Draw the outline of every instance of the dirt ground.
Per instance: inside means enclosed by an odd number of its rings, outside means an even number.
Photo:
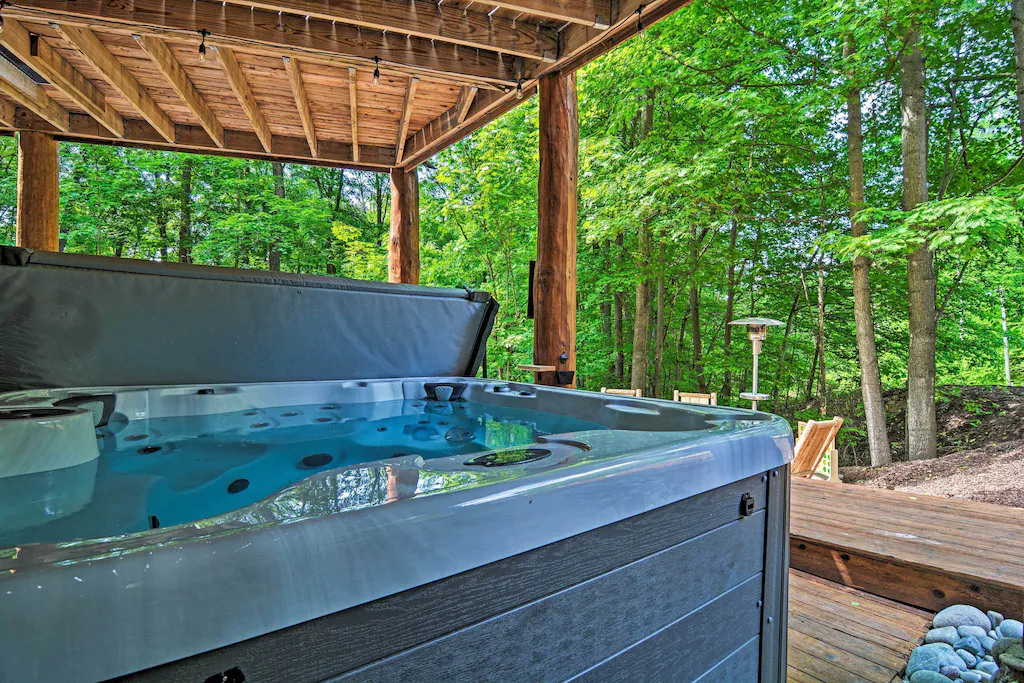
[[[928,495],[958,498],[1024,508],[1024,441],[1011,441],[947,455],[931,460],[896,463],[886,468],[854,467],[840,468],[841,475],[845,482]]]
[[[967,499],[1024,508],[1024,387],[990,387],[948,386],[937,389],[938,459],[896,463],[884,468],[853,466],[840,468],[841,475],[846,482],[929,495]],[[886,398],[890,437],[897,460],[903,457],[903,392],[887,392]]]

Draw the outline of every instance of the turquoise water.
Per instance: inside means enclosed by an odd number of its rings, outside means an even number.
[[[411,454],[427,459],[471,454],[531,444],[542,435],[605,428],[601,425],[554,414],[518,408],[504,408],[464,401],[402,400],[372,403],[289,406],[213,415],[122,421],[97,430],[99,460],[66,470],[0,479],[0,546],[111,536],[200,520],[247,506],[318,472]]]

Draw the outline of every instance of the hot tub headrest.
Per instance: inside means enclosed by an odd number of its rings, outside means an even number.
[[[344,278],[249,271],[66,254],[0,247],[0,391],[53,387],[198,384],[426,376],[473,376],[478,371],[497,308],[493,298],[485,292],[358,281]]]

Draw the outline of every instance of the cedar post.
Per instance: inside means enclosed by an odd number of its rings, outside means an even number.
[[[44,133],[23,131],[18,134],[18,168],[17,193],[16,245],[38,250],[59,251],[59,179],[58,144],[52,136]]]
[[[419,194],[417,168],[408,169],[396,168],[391,169],[391,214],[389,252],[389,282],[418,284],[420,263],[419,258]]]
[[[534,364],[552,366],[561,371],[576,371],[576,274],[578,135],[577,96],[575,74],[555,72],[542,77],[539,84],[540,100],[539,120],[540,160],[538,188],[538,220],[537,253],[533,291],[534,315]],[[559,385],[557,374],[550,372],[537,372],[534,377],[539,384]],[[561,386],[575,386],[574,381]]]

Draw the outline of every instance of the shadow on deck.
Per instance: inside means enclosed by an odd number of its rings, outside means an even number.
[[[1019,618],[1024,614],[1024,510],[974,502],[917,495],[850,485],[793,479],[791,501],[791,559],[788,664],[790,681],[836,683],[863,681],[882,683],[897,680],[911,650],[921,642],[934,612],[952,604],[964,602]]]

